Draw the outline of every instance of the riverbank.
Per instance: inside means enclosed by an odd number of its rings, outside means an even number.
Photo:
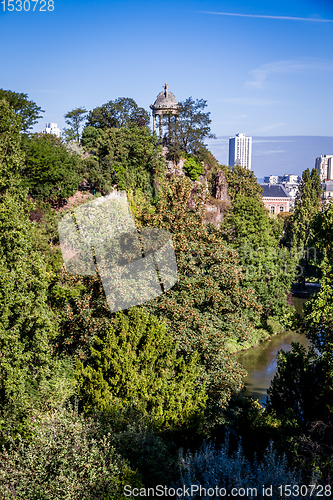
[[[308,347],[310,343],[306,336],[295,331],[285,331],[277,334],[270,335],[268,341],[262,342],[254,349],[250,349],[235,353],[237,359],[249,374],[244,378],[245,388],[245,394],[259,400],[259,404],[264,404],[267,396],[267,390],[277,370],[277,353],[281,350],[287,351],[291,350],[291,342],[300,342],[304,347]],[[305,297],[292,296],[292,300],[298,314],[302,314],[303,305],[311,294]]]
[[[226,342],[226,346],[231,354],[235,354],[255,348],[258,348],[262,343],[270,340],[277,335],[280,335],[288,333],[284,327],[275,320],[271,318],[268,321],[269,330],[261,329],[256,330],[254,334],[251,342],[244,342],[240,343],[232,339]],[[291,299],[292,303],[296,309],[296,312],[301,315],[303,314],[303,303],[321,288],[319,283],[305,282],[302,286],[298,283],[293,283],[291,291]]]
[[[248,351],[249,349],[259,347],[261,343],[269,340],[273,336],[284,331],[283,327],[280,324],[273,320],[271,322],[274,326],[274,330],[270,332],[264,329],[259,329],[255,330],[252,338],[252,342],[248,341],[240,343],[233,339],[231,339],[226,342],[226,346],[230,354],[235,354],[244,351]]]

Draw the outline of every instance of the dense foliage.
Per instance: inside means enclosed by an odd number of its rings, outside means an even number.
[[[210,120],[205,101],[190,98],[181,104],[178,139],[168,145],[170,156],[184,155],[185,175],[167,175],[160,142],[147,126],[149,116],[131,99],[119,98],[89,112],[81,141],[65,145],[54,136],[21,134],[36,120],[40,109],[24,95],[5,91],[0,104],[0,498],[123,499],[125,483],[142,488],[162,485],[222,483],[229,491],[232,486],[255,487],[261,483],[280,484],[309,481],[328,483],[332,478],[333,338],[332,207],[319,211],[320,187],[316,173],[304,172],[301,191],[289,221],[270,217],[261,200],[261,190],[251,170],[220,166],[204,146],[204,138],[210,136]],[[126,191],[139,234],[143,227],[161,228],[170,232],[177,260],[178,281],[172,288],[153,300],[117,314],[110,312],[99,275],[90,276],[70,275],[62,265],[57,227],[62,207],[79,188],[88,191],[75,202],[110,193],[115,188]],[[292,309],[287,305],[287,294],[296,275],[297,256],[286,250],[289,244],[319,248],[321,289],[306,305],[304,318],[299,324],[317,350],[306,351],[296,343],[291,352],[279,354],[277,374],[271,384],[267,408],[241,395],[245,372],[231,352],[253,346],[261,340],[291,324]],[[222,169],[225,174],[229,194],[219,226],[208,224],[205,211],[213,195],[213,178]],[[82,106],[66,114],[70,131],[67,140],[79,138],[86,111]],[[221,444],[230,430],[230,445]],[[195,182],[202,173],[207,184]],[[17,103],[13,110],[8,103],[10,97]],[[185,448],[177,460],[177,449]],[[244,451],[238,446],[242,435]]]
[[[133,99],[121,97],[113,101],[111,100],[101,106],[95,108],[87,114],[87,126],[92,126],[101,129],[120,128],[134,123],[138,125],[139,127],[148,125],[150,120],[148,113],[144,108],[139,107]]]
[[[25,156],[24,166],[20,169],[24,185],[28,187],[30,195],[37,200],[49,200],[55,201],[68,198],[74,194],[78,189],[79,183],[82,178],[82,166],[80,158],[77,154],[68,152],[66,148],[61,142],[61,140],[52,135],[46,134],[35,134],[25,139],[22,146]]]
[[[109,129],[101,132],[98,128],[95,132],[89,126],[83,134],[83,143],[94,149],[95,155],[88,157],[84,162],[85,178],[97,189],[104,194],[108,194],[114,185],[120,190],[140,190],[153,196],[156,190],[156,183],[164,171],[164,159],[160,156],[161,150],[156,138],[147,127],[139,127],[136,123],[132,125]]]
[[[127,317],[122,313],[117,314],[112,327],[108,330],[103,338],[95,337],[91,352],[91,358],[86,368],[78,359],[76,363],[80,390],[85,411],[106,410],[117,403],[124,407],[134,405],[145,417],[150,424],[156,427],[168,427],[178,425],[192,425],[203,413],[206,398],[204,386],[199,384],[198,354],[194,353],[187,361],[176,353],[176,348],[165,326],[153,316],[146,315],[134,308],[129,313]]]
[[[37,104],[29,100],[27,94],[14,92],[9,90],[0,89],[0,100],[5,99],[14,111],[16,115],[20,117],[21,121],[21,130],[26,133],[35,125],[42,116],[39,114],[44,112]]]
[[[281,245],[282,229],[282,220],[271,218],[261,199],[261,188],[254,176],[253,172],[244,167],[237,165],[232,169],[228,167],[222,167],[225,173],[228,185],[228,191],[232,202],[230,210],[223,222],[223,232],[228,243],[238,251],[240,262],[244,267],[244,286],[255,290],[256,295],[262,307],[262,326],[267,329],[270,318],[274,318],[285,326],[291,314],[290,308],[287,304],[287,296],[296,273],[296,266],[297,262],[293,254],[286,248]]]

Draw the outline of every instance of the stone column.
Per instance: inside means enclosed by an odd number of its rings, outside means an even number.
[[[153,133],[157,132],[156,131],[156,115],[153,111]]]
[[[159,134],[161,141],[163,137],[163,115],[162,112],[159,116],[160,120],[159,129]]]

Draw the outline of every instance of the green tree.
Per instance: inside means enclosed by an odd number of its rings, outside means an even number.
[[[227,405],[231,395],[241,389],[244,371],[228,351],[235,343],[239,346],[253,342],[260,307],[256,302],[253,291],[247,288],[246,293],[242,287],[242,271],[237,258],[236,252],[227,246],[216,228],[206,225],[201,195],[196,200],[196,211],[188,210],[188,203],[192,189],[192,182],[187,178],[174,177],[168,182],[162,182],[158,200],[154,207],[144,203],[135,205],[136,217],[140,226],[159,227],[166,229],[171,233],[176,254],[179,280],[174,287],[158,298],[142,306],[150,312],[165,320],[182,353],[189,355],[194,351],[198,351],[203,372],[203,380],[207,383],[208,403],[208,414],[216,424],[222,417],[222,411]]]
[[[8,90],[0,89],[0,100],[5,99],[13,109],[16,114],[21,118],[21,131],[27,133],[38,121],[42,117],[41,113],[45,112],[32,101],[28,99],[28,95],[23,93],[19,93]]]
[[[307,168],[303,173],[299,188],[295,202],[295,206],[292,214],[291,223],[291,242],[292,246],[299,246],[306,247],[312,237],[311,223],[314,216],[318,211],[320,207],[322,189],[318,172],[314,167],[311,172]]]
[[[287,304],[287,295],[290,291],[296,270],[296,262],[287,249],[280,246],[280,241],[282,234],[282,224],[271,218],[262,201],[261,187],[257,182],[252,171],[237,165],[232,168],[223,166],[228,184],[228,192],[232,201],[232,205],[222,224],[222,230],[228,243],[238,251],[240,262],[244,269],[244,276],[243,287],[248,287],[255,290],[258,300],[262,307],[261,325],[271,331],[269,319],[274,318],[285,324],[291,314],[290,308]]]
[[[278,356],[278,369],[267,392],[268,396],[268,410],[274,410],[278,417],[285,415],[291,410],[294,417],[300,426],[308,422],[318,419],[323,419],[326,412],[326,421],[328,414],[332,412],[333,394],[332,379],[330,382],[330,375],[327,371],[327,363],[325,359],[320,357],[312,347],[307,351],[305,347],[298,343],[292,343],[292,350],[288,352],[279,351]],[[325,389],[325,397],[323,398],[324,387]]]
[[[96,154],[97,149],[98,139],[103,137],[106,135],[105,134],[104,130],[100,128],[96,128],[92,126],[86,126],[83,131],[81,139],[81,143],[83,147],[91,151],[95,154]]]
[[[143,486],[137,473],[133,472],[122,458],[115,450],[111,442],[111,434],[100,436],[98,423],[92,419],[83,418],[75,413],[62,411],[61,413],[35,422],[32,426],[32,434],[29,440],[19,436],[16,442],[11,442],[0,453],[0,473],[1,477],[0,492],[0,498],[8,500],[30,500],[43,499],[62,500],[66,499],[85,500],[102,500],[125,499],[123,487],[128,483],[136,487]]]
[[[156,138],[147,127],[140,127],[135,123],[128,126],[124,126],[119,128],[105,129],[102,134],[90,134],[92,128],[87,126],[90,136],[89,142],[97,155],[88,157],[84,162],[85,172],[84,176],[97,189],[104,194],[108,194],[116,183],[118,190],[140,190],[154,197],[157,180],[165,173],[165,161],[161,154],[161,148],[158,144]],[[83,133],[85,142],[87,136]]]
[[[19,116],[17,116],[6,100],[0,100],[0,194],[1,194],[11,189],[17,190],[19,185],[19,173],[23,160],[23,155],[20,148],[21,139],[19,134],[21,127],[21,120]]]
[[[150,121],[149,115],[145,109],[138,106],[133,99],[121,97],[113,101],[111,100],[99,107],[97,107],[90,111],[87,117],[87,126],[91,126],[102,129],[109,128],[118,128],[126,126],[132,123],[136,123],[139,127],[148,125]]]
[[[82,178],[82,162],[80,158],[77,154],[71,154],[61,142],[61,140],[49,134],[34,134],[30,137],[26,138],[21,145],[25,155],[24,165],[21,169],[21,174],[24,184],[28,189],[31,196],[39,200],[48,200],[56,201],[70,197],[78,190],[79,183]]]
[[[78,107],[69,112],[64,115],[66,124],[70,126],[70,128],[65,130],[65,134],[67,138],[68,142],[74,140],[78,142],[80,141],[80,129],[83,123],[86,119],[87,111],[84,107]]]
[[[117,402],[124,406],[135,405],[153,426],[162,427],[172,427],[176,425],[190,425],[200,417],[204,409],[206,399],[204,386],[198,384],[199,369],[197,365],[198,356],[195,352],[187,361],[181,356],[177,356],[176,347],[164,324],[154,317],[134,308],[129,311],[127,317],[122,313],[117,314],[110,329],[103,338],[96,337],[91,352],[91,359],[85,368],[79,360],[76,361],[80,391],[85,411],[100,410],[105,411]]]
[[[234,201],[238,195],[241,195],[256,199],[258,201],[262,202],[262,188],[258,183],[253,171],[239,165],[236,165],[233,167],[223,165],[219,167],[223,170],[225,174],[228,187],[228,193],[232,201]]]
[[[185,153],[193,154],[200,159],[204,159],[206,148],[204,141],[207,138],[215,138],[215,135],[211,133],[210,123],[211,125],[210,112],[204,111],[207,106],[207,101],[202,99],[194,100],[190,97],[183,102],[179,102],[179,113],[177,121],[173,124],[172,120],[169,129],[169,150],[168,157],[175,161]]]
[[[189,155],[187,155],[184,166],[187,173],[191,180],[196,181],[200,175],[204,172],[204,168],[203,166],[199,160],[193,156]]]
[[[320,289],[304,306],[304,320],[302,326],[303,330],[320,353],[328,353],[333,357],[333,252],[333,204],[331,203],[322,210],[322,212],[318,212],[314,217],[311,229],[313,233],[313,242],[316,246],[323,254],[323,258],[319,265],[321,273]]]
[[[333,448],[331,439],[332,433],[333,399],[333,361],[331,353],[323,352],[319,355],[312,346],[308,351],[298,343],[292,343],[292,351],[288,352],[280,351],[278,355],[278,370],[268,390],[267,410],[270,415],[277,416],[280,421],[279,426],[282,449],[288,452],[291,459],[303,469],[303,474],[310,479],[314,470],[319,476],[323,485],[329,483],[333,470]]]

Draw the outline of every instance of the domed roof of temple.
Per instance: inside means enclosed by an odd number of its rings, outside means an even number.
[[[178,109],[178,104],[174,95],[172,92],[168,91],[169,87],[166,82],[163,88],[164,88],[164,91],[159,93],[156,100],[154,104],[149,106],[152,109],[158,110],[161,109]]]

